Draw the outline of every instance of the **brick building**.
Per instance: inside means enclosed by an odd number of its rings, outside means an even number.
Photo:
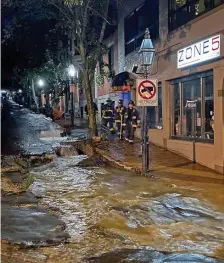
[[[148,107],[150,141],[169,150],[176,152],[190,159],[224,174],[224,51],[224,25],[223,21],[224,13],[224,5],[222,0],[165,0],[145,1],[123,0],[118,7],[118,25],[116,35],[113,39],[114,51],[114,61],[116,74],[126,71],[132,72],[133,68],[138,62],[138,52],[146,27],[150,28],[151,35],[156,51],[156,55],[153,66],[150,70],[150,77],[158,79],[158,107]],[[126,97],[136,100],[136,86],[134,85],[130,93],[119,93],[113,98]],[[108,89],[101,88],[99,99],[109,94]]]

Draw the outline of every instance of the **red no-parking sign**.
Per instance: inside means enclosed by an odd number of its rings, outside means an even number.
[[[137,92],[136,96],[137,100],[137,106],[158,106],[157,86],[157,80],[155,79],[144,79],[140,80],[141,79],[137,80]]]

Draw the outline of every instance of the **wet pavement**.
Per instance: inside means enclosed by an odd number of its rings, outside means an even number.
[[[1,147],[2,153],[1,187],[2,191],[1,206],[1,224],[2,228],[1,235],[2,239],[13,244],[20,244],[20,246],[45,246],[55,244],[59,244],[67,240],[69,236],[64,230],[65,226],[64,222],[60,220],[54,215],[50,213],[42,206],[38,204],[40,200],[33,195],[30,191],[27,191],[29,187],[33,183],[34,179],[29,172],[29,163],[24,159],[24,156],[39,156],[40,159],[47,159],[47,154],[49,154],[48,161],[52,159],[51,157],[55,152],[54,148],[59,143],[54,139],[54,144],[41,139],[42,132],[50,132],[53,139],[60,135],[60,127],[54,124],[42,115],[37,115],[19,105],[9,101],[4,107],[2,114],[2,140]]]
[[[45,131],[49,131],[51,130],[57,133],[61,130],[59,126],[48,120],[45,116],[40,114],[36,114],[27,109],[22,107],[22,106],[10,101],[5,107],[1,125],[1,140],[2,142],[1,147],[1,151],[2,155],[31,154],[41,155],[45,153],[54,153],[54,151],[51,142],[47,142],[43,140],[40,140],[40,133]]]
[[[47,247],[23,248],[3,242],[2,247],[2,262],[6,263],[27,262],[49,263],[100,262],[106,263],[137,262],[224,262],[224,187],[222,178],[203,168],[195,169],[185,162],[186,168],[177,164],[187,160],[173,156],[166,154],[161,162],[157,174],[149,178],[133,173],[106,166],[100,167],[90,167],[86,168],[77,166],[87,156],[64,156],[56,158],[50,163],[30,169],[30,174],[36,179],[30,189],[35,196],[42,197],[41,201],[54,215],[56,220],[62,220],[65,224],[65,230],[70,236],[69,242]],[[12,195],[9,200],[5,201],[6,205],[13,203],[13,208],[23,207],[23,203],[27,200],[26,195],[20,197],[16,202]],[[176,159],[176,164],[168,167],[166,157]],[[29,195],[31,204],[27,209],[32,209],[32,205],[36,204]],[[125,162],[126,158],[120,155],[120,159]],[[38,225],[32,230],[38,232]],[[204,176],[199,177],[199,170]],[[116,156],[115,147],[112,151]],[[166,175],[164,167],[168,170]],[[14,225],[18,224],[14,220]],[[163,173],[162,177],[159,171]],[[192,179],[193,175],[196,179]]]
[[[51,214],[44,208],[38,205],[39,200],[34,197],[31,193],[25,192],[18,195],[3,196],[1,200],[2,206],[1,212],[2,214],[2,220],[1,218],[2,225],[1,238],[6,240],[10,243],[19,244],[25,247],[28,246],[45,246],[53,244],[57,245],[62,242],[67,240],[69,236],[66,232],[62,231],[65,227],[65,224],[55,216]]]
[[[152,144],[150,144],[149,152],[150,151],[149,157],[150,171],[149,176],[154,176],[162,178],[166,178],[184,180],[203,182],[213,182],[214,179],[216,183],[218,182],[224,186],[224,176],[206,167],[199,164],[193,162],[183,157],[164,149]],[[107,160],[109,160],[116,164],[116,167],[120,167],[126,170],[136,171],[142,173],[141,142],[138,138],[134,144],[130,144],[124,141],[113,141],[113,143],[108,146],[103,144],[96,147],[96,152],[103,156]]]

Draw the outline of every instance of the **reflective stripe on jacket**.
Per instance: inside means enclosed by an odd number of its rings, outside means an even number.
[[[115,122],[118,123],[123,122],[125,113],[126,112],[126,108],[125,106],[119,107],[118,105],[115,109]]]
[[[140,119],[139,114],[136,108],[135,107],[132,109],[128,108],[124,116],[124,126],[128,123],[129,123],[133,126],[131,127],[137,127],[138,124],[140,124]]]
[[[113,106],[105,105],[104,106],[102,112],[102,119],[114,119],[114,110]]]

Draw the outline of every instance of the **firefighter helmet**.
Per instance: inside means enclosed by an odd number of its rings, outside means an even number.
[[[131,105],[135,105],[134,101],[132,100],[130,100],[129,102],[129,106],[131,103]]]
[[[113,101],[109,98],[105,101],[108,103],[112,102]]]

